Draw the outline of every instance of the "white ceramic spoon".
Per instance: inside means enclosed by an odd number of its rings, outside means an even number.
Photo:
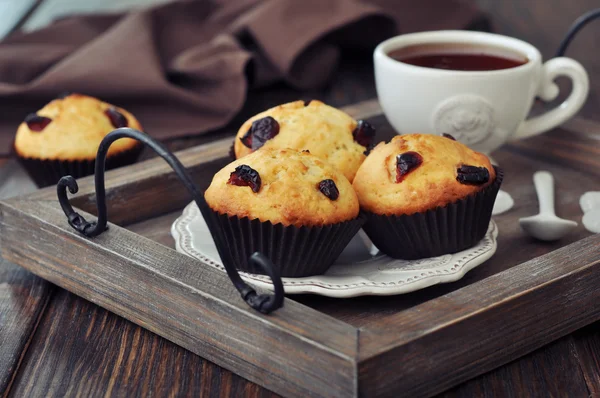
[[[554,208],[554,180],[552,174],[546,171],[539,171],[534,174],[533,178],[539,202],[540,214],[533,216],[519,219],[520,227],[527,233],[537,239],[547,241],[552,241],[557,240],[563,237],[573,230],[578,225],[576,222],[562,219],[556,216]]]

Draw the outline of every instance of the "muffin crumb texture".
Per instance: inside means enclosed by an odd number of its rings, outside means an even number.
[[[384,215],[393,215],[414,214],[450,204],[477,192],[491,183],[495,178],[495,171],[487,157],[448,137],[425,134],[410,134],[395,137],[388,143],[381,143],[375,147],[357,172],[353,185],[359,199],[361,208],[372,213]]]
[[[125,110],[101,101],[95,98],[79,94],[70,94],[52,101],[35,113],[28,115],[18,128],[15,139],[15,149],[18,155],[22,157],[46,160],[91,160],[95,158],[100,143],[105,136],[116,128],[128,126],[139,130],[143,129],[135,117]],[[108,156],[123,152],[138,145],[137,141],[127,138],[123,138],[114,142],[109,149]]]
[[[328,162],[342,172],[351,182],[356,172],[366,157],[365,153],[375,133],[374,129],[366,122],[358,123],[346,113],[316,100],[312,100],[307,105],[302,100],[280,105],[267,110],[251,118],[241,126],[236,136],[234,146],[235,154],[238,159],[243,157],[262,147],[269,149],[280,149],[291,148],[299,151],[308,150],[314,155]]]
[[[358,216],[359,206],[357,197],[350,183],[344,175],[329,164],[308,152],[300,152],[290,149],[273,149],[263,148],[231,163],[217,173],[205,193],[205,199],[212,209],[220,213],[241,218],[258,219],[263,222],[269,221],[274,224],[301,226],[323,226],[351,220]]]

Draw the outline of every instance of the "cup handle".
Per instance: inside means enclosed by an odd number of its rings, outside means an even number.
[[[525,120],[518,128],[512,139],[520,139],[530,137],[547,131],[561,124],[570,118],[581,108],[587,97],[589,89],[589,81],[587,73],[580,63],[572,59],[564,57],[557,57],[548,61],[542,66],[540,83],[536,94],[543,100],[547,102],[556,98],[559,93],[559,88],[554,82],[555,78],[559,76],[565,76],[571,79],[573,88],[571,93],[567,99],[555,108],[541,115]]]

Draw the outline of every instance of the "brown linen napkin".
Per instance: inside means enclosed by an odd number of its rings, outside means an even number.
[[[481,16],[475,8],[455,0],[378,0],[371,2],[355,0],[240,0],[199,1],[177,2],[124,15],[99,15],[63,19],[44,29],[27,34],[17,33],[0,43],[0,152],[8,152],[17,127],[27,114],[40,108],[60,93],[67,91],[91,95],[129,110],[139,119],[147,132],[160,140],[203,133],[226,125],[242,107],[248,88],[283,81],[299,89],[315,88],[325,83],[334,71],[344,48],[372,48],[379,42],[397,33],[397,26],[404,32],[422,29],[463,28]]]

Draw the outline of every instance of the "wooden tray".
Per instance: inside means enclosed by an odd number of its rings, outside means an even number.
[[[225,274],[175,251],[170,232],[171,224],[191,198],[163,160],[157,158],[106,174],[110,230],[90,240],[71,229],[56,199],[56,188],[43,189],[24,197],[0,202],[0,246],[5,258],[58,285],[85,298],[275,392],[289,396],[320,396],[431,395],[499,366],[600,318],[600,235],[591,236],[582,227],[560,242],[550,244],[533,241],[522,234],[516,219],[537,212],[537,202],[531,179],[534,171],[546,168],[555,174],[558,215],[580,221],[582,214],[577,201],[584,191],[600,189],[600,142],[585,122],[571,131],[561,130],[506,146],[493,154],[506,173],[503,188],[515,198],[516,208],[495,218],[500,230],[497,255],[456,282],[401,296],[335,299],[318,296],[288,296],[284,307],[269,315],[258,314],[243,302]],[[202,189],[206,188],[213,174],[227,163],[231,138],[182,151],[177,154]],[[372,100],[346,109],[357,118],[367,118],[378,127],[378,138],[384,139],[394,134]],[[80,190],[71,203],[84,212],[95,213],[95,194],[92,177],[79,180]]]

